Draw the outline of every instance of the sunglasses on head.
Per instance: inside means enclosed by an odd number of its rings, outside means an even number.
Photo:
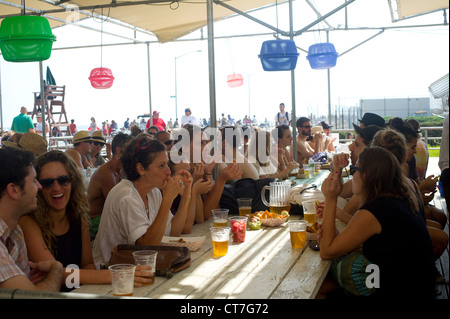
[[[360,171],[360,168],[354,165],[350,165],[350,175],[355,175],[353,174],[357,171]]]
[[[168,140],[163,143],[168,146],[172,144],[173,142],[173,140]]]
[[[48,178],[40,180],[39,181],[39,182],[43,188],[47,188],[51,187],[54,183],[54,181],[57,181],[60,186],[63,187],[67,187],[71,184],[72,180],[72,176],[70,175],[63,175],[56,178]]]
[[[150,145],[152,140],[149,138],[142,138],[138,140],[136,144],[136,155],[140,150],[144,150],[147,149]]]
[[[93,142],[94,145],[97,146],[99,145],[103,147],[104,145],[104,143],[100,142]]]

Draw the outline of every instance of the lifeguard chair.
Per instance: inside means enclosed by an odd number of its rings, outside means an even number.
[[[57,127],[63,136],[70,136],[69,122],[68,121],[64,102],[65,96],[65,86],[49,85],[44,85],[44,98],[45,116],[46,126],[47,124],[50,132],[52,132],[53,127]],[[41,113],[42,104],[40,92],[34,92],[34,106],[33,110],[31,114],[32,120],[36,114]]]

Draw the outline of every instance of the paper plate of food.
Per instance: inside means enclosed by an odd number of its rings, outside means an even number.
[[[286,222],[289,218],[289,213],[286,211],[282,211],[280,214],[276,213],[270,213],[270,212],[266,210],[267,211],[260,211],[250,215],[250,219],[254,218],[255,217],[259,218],[261,225],[273,227],[279,226]]]
[[[199,249],[202,245],[206,237],[207,236],[195,237],[179,237],[163,236],[161,243],[161,246],[170,246],[181,247],[185,247],[189,248],[190,251],[195,251]]]

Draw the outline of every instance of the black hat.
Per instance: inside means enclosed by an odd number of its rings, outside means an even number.
[[[383,129],[382,127],[375,125],[370,125],[363,128],[353,123],[354,128],[357,134],[358,134],[363,138],[366,145],[369,145],[377,132]]]
[[[320,123],[324,130],[325,129],[329,129],[334,126],[328,124],[327,122],[323,121],[320,122]]]
[[[366,126],[372,125],[376,125],[380,127],[384,127],[385,126],[385,122],[383,118],[380,116],[376,114],[372,113],[365,113],[362,119],[360,120],[358,120]]]

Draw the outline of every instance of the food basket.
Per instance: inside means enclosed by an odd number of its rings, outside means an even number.
[[[262,225],[272,227],[274,227],[282,225],[286,220],[288,216],[287,216],[283,218],[272,218],[262,219],[260,220]]]
[[[190,251],[195,251],[199,249],[202,245],[206,237],[207,236],[195,237],[177,237],[163,236],[161,243],[161,246],[183,247],[187,247]]]

